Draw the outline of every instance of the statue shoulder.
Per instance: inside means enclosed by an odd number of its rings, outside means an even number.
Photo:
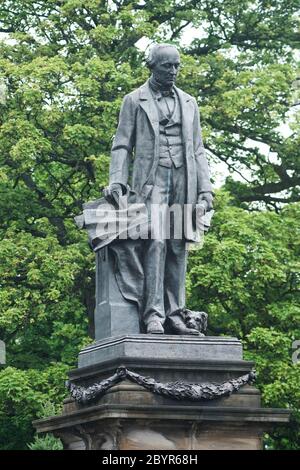
[[[137,103],[139,99],[140,92],[140,88],[138,88],[129,93],[124,96],[123,101],[124,102],[135,104],[137,104]]]
[[[194,97],[191,95],[187,93],[181,89],[177,87],[176,88],[177,93],[181,95],[183,99],[188,100],[186,101],[191,101],[196,105],[197,105],[197,101],[196,101],[195,97]]]

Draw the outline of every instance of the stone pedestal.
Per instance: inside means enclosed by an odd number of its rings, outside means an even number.
[[[65,400],[62,415],[39,420],[34,423],[38,432],[51,432],[62,439],[65,448],[70,450],[81,449],[132,450],[139,449],[154,450],[247,449],[261,449],[263,432],[271,431],[276,424],[288,423],[290,413],[286,410],[261,408],[260,393],[254,386],[246,384],[230,395],[212,399],[176,399],[159,392],[160,386],[156,390],[144,388],[147,381],[135,383],[125,377],[117,383],[110,382],[110,378],[115,376],[116,369],[121,366],[134,373],[135,377],[150,377],[155,383],[164,385],[179,381],[185,384],[238,383],[240,377],[245,377],[253,369],[253,363],[242,360],[242,345],[236,338],[218,337],[198,337],[163,335],[140,335],[121,336],[99,341],[80,352],[79,359],[79,368],[70,372],[69,377],[72,384],[79,387],[81,395],[83,390],[95,390],[94,384],[111,384],[104,392],[90,401],[76,402],[73,397]]]
[[[122,295],[118,286],[115,274],[113,254],[108,246],[96,252],[96,293],[95,297],[96,301],[94,320],[95,326],[95,339],[100,340],[107,338],[115,337],[122,334],[138,334],[140,331],[140,324],[137,305],[132,302],[126,301]]]

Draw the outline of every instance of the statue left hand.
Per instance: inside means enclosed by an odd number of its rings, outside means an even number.
[[[213,193],[209,192],[204,192],[199,194],[197,204],[201,203],[201,201],[206,201],[207,207],[206,211],[208,212],[212,210],[213,208],[213,202],[214,196],[213,198]]]

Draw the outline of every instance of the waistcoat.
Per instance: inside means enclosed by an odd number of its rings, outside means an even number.
[[[159,165],[165,166],[171,168],[172,162],[177,169],[184,164],[184,160],[182,138],[182,129],[181,108],[177,94],[175,92],[175,100],[173,112],[171,116],[166,115],[164,109],[161,105],[161,101],[165,99],[162,96],[161,100],[155,100],[158,109],[159,117],[159,130],[160,134],[159,139],[160,144],[159,147]]]

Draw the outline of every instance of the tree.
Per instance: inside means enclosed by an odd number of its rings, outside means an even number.
[[[299,7],[297,0],[226,0],[221,3],[216,0],[187,1],[169,0],[144,2],[83,0],[32,0],[20,1],[4,0],[0,8],[1,30],[9,33],[17,43],[2,48],[2,75],[9,93],[8,108],[23,110],[17,119],[30,118],[31,128],[25,126],[20,134],[11,139],[9,128],[6,132],[6,163],[10,169],[30,190],[34,190],[47,212],[62,194],[62,184],[68,199],[68,209],[72,211],[90,194],[93,183],[99,181],[99,168],[108,153],[121,96],[144,80],[145,72],[141,69],[142,56],[134,45],[143,37],[151,39],[169,39],[179,44],[185,29],[191,26],[200,31],[201,39],[195,39],[190,45],[183,48],[185,54],[180,84],[199,98],[205,130],[206,145],[214,157],[226,163],[230,171],[240,175],[242,182],[228,181],[228,186],[240,202],[261,201],[268,205],[299,200],[299,134],[296,129],[297,113],[290,118],[295,121],[291,135],[285,138],[278,130],[278,126],[288,119],[295,103],[296,63],[293,53],[300,39],[297,14]],[[54,190],[49,197],[43,196],[43,188],[35,187],[28,174],[31,158],[36,162],[37,157],[51,185]],[[15,168],[25,145],[27,150],[27,166],[22,166],[22,175]],[[57,218],[54,222],[62,238],[66,236],[61,218]],[[32,156],[32,146],[36,137],[40,143]],[[261,142],[271,151],[271,155],[261,150]],[[15,116],[9,114],[12,127]],[[65,170],[62,177],[57,168]],[[83,176],[77,181],[78,172]]]
[[[34,432],[32,425],[32,419],[43,417],[46,404],[50,402],[52,405],[53,414],[60,413],[62,401],[65,396],[64,383],[65,377],[68,369],[67,365],[60,363],[48,364],[46,368],[42,369],[33,369],[21,370],[14,367],[7,367],[0,373],[0,441],[2,450],[23,449],[28,449],[27,443],[32,441]]]
[[[121,0],[2,0],[0,7],[0,31],[4,36],[0,46],[0,214],[0,258],[1,281],[0,304],[0,338],[6,341],[9,367],[1,371],[1,417],[6,447],[24,449],[34,433],[30,423],[50,394],[57,405],[64,393],[61,372],[74,365],[78,350],[89,341],[87,317],[93,314],[93,256],[86,244],[85,236],[76,229],[73,217],[81,212],[82,203],[99,197],[108,180],[109,153],[123,95],[145,81],[148,73],[144,66],[143,54],[136,46],[138,39],[169,40],[181,47],[183,66],[177,84],[198,98],[201,111],[204,139],[210,158],[225,161],[232,175],[225,183],[233,198],[228,208],[229,214],[251,216],[246,212],[235,212],[234,204],[245,209],[253,208],[253,201],[280,209],[283,204],[299,200],[299,136],[295,127],[287,139],[277,129],[287,119],[297,121],[295,98],[296,61],[293,52],[299,40],[296,14],[299,3],[293,0],[226,0],[221,3],[213,0],[149,0],[145,2]],[[262,325],[257,324],[253,305],[253,323],[246,325],[243,319],[243,306],[240,300],[231,316],[222,309],[224,332],[246,336]],[[187,45],[182,44],[182,37],[187,27],[193,27],[200,38]],[[10,377],[23,388],[6,401]],[[192,275],[194,285],[191,303],[203,300],[197,282]],[[47,377],[51,370],[55,382],[49,387],[45,378],[34,385],[33,377]],[[258,288],[260,299],[264,300],[263,286],[246,284],[241,292]],[[278,157],[267,156],[255,142],[265,143]],[[256,347],[256,336],[250,336],[249,343]],[[13,416],[15,421],[11,429],[7,423]],[[270,214],[270,223],[277,221],[275,214]],[[285,322],[282,331],[285,335],[289,328]]]

